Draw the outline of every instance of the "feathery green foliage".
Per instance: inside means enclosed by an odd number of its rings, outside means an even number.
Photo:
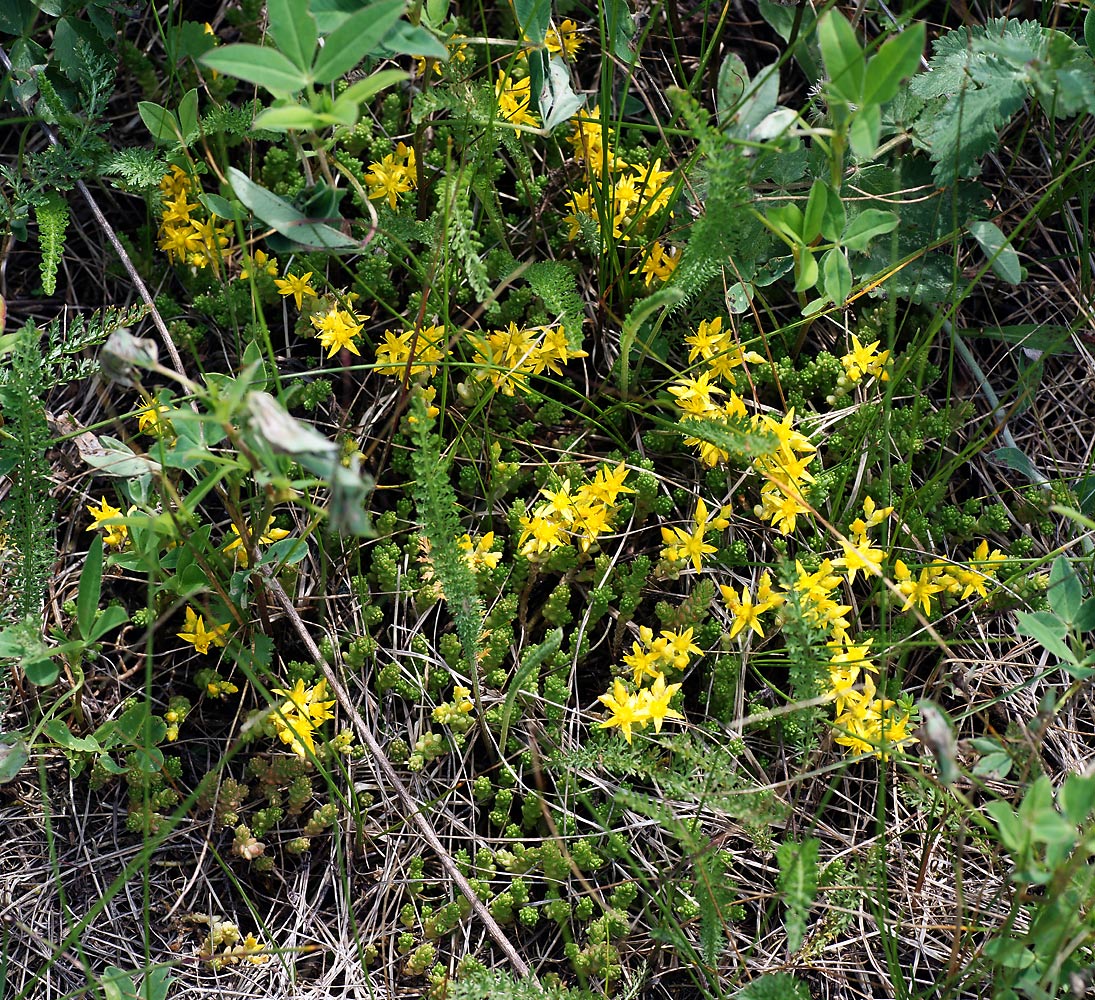
[[[433,432],[434,424],[421,397],[416,396],[411,405],[412,430],[411,435],[415,448],[412,460],[416,475],[415,502],[431,552],[438,579],[442,585],[448,606],[452,612],[468,670],[475,674],[484,611],[478,592],[476,578],[457,543],[462,531],[457,511],[458,502],[449,478],[449,459],[442,455],[440,436]]]
[[[789,839],[780,844],[775,853],[779,867],[779,889],[784,895],[786,910],[784,920],[787,937],[788,949],[792,954],[798,951],[804,941],[809,910],[816,898],[819,877],[818,858],[820,843],[816,838],[810,838],[799,844]]]
[[[56,505],[50,493],[51,471],[46,452],[50,439],[43,400],[51,376],[39,348],[39,333],[31,322],[13,335],[5,375],[0,381],[0,412],[5,422],[0,438],[0,473],[11,478],[12,488],[0,504],[13,568],[5,573],[10,590],[3,603],[12,621],[40,613],[45,584],[56,556],[54,541],[54,513]]]
[[[64,249],[64,241],[69,219],[69,209],[67,201],[56,192],[49,192],[34,206],[38,228],[38,236],[42,257],[40,263],[40,269],[44,294],[51,296],[55,293],[57,273]]]

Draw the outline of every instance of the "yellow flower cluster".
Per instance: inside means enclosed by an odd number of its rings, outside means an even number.
[[[162,214],[159,232],[159,248],[166,253],[170,261],[187,264],[202,269],[210,265],[217,269],[229,244],[232,231],[230,223],[220,227],[214,225],[215,216],[211,212],[205,220],[192,214],[202,206],[188,201],[193,189],[193,183],[187,174],[177,165],[173,165],[160,181]]]
[[[522,329],[511,321],[507,329],[491,331],[485,338],[478,336],[469,337],[475,349],[473,362],[478,369],[477,378],[488,381],[505,396],[514,396],[518,390],[525,392],[529,390],[528,375],[541,375],[545,370],[562,375],[561,365],[574,358],[587,357],[587,352],[570,348],[563,326],[553,326]]]
[[[208,653],[212,645],[222,649],[226,644],[229,624],[214,624],[210,630],[206,628],[202,616],[191,607],[187,606],[185,616],[184,631],[177,634],[178,638],[193,645],[196,652],[204,655]]]
[[[502,553],[492,551],[495,536],[494,531],[489,531],[475,542],[469,533],[465,533],[457,542],[458,547],[465,553],[465,560],[474,573],[484,569],[495,569],[502,558]]]
[[[211,928],[198,955],[199,960],[210,964],[214,969],[218,969],[243,962],[254,965],[266,964],[270,957],[266,952],[266,946],[258,940],[254,934],[243,935],[235,923],[217,918],[213,919],[205,918]]]
[[[681,260],[681,252],[679,248],[669,247],[664,246],[658,239],[651,243],[635,268],[631,270],[630,274],[642,274],[644,286],[649,287],[656,282],[665,282],[672,274]]]
[[[858,382],[868,376],[874,376],[880,381],[889,381],[889,373],[884,369],[890,358],[890,351],[877,352],[881,341],[876,341],[864,347],[857,336],[852,335],[853,350],[842,357],[841,362],[845,370],[846,377],[853,383]]]
[[[894,578],[897,589],[905,598],[902,611],[918,606],[926,616],[931,614],[933,596],[945,594],[963,601],[976,594],[983,598],[988,596],[987,585],[995,580],[995,565],[1008,559],[998,548],[989,553],[987,540],[982,540],[975,549],[970,568],[954,564],[933,563],[923,567],[916,576],[902,559],[896,559],[894,563]],[[975,564],[983,564],[984,568],[978,570]]]
[[[271,716],[279,738],[299,756],[315,755],[314,731],[324,722],[335,717],[331,710],[335,704],[335,699],[326,700],[326,680],[321,678],[314,686],[306,688],[303,680],[299,678],[291,690],[273,688],[273,693],[287,698]]]
[[[670,701],[681,687],[680,683],[667,684],[665,670],[685,671],[692,655],[702,655],[702,650],[693,641],[693,629],[677,630],[662,630],[656,638],[651,628],[639,626],[639,640],[632,643],[632,652],[623,657],[624,664],[631,668],[636,690],[632,691],[620,678],[615,678],[612,691],[598,698],[610,711],[609,716],[599,724],[600,728],[619,728],[628,744],[632,741],[632,726],[644,728],[648,722],[654,724],[655,732],[660,733],[665,718],[684,719],[683,715],[669,707]]]
[[[230,528],[233,538],[221,549],[225,553],[234,552],[234,559],[245,569],[248,565],[248,554],[236,523],[231,523]],[[290,532],[284,529],[272,528],[272,516],[267,519],[265,527],[258,535],[257,542],[252,532],[252,543],[256,545],[269,545],[288,537]]]
[[[453,726],[454,722],[458,726],[465,722],[466,718],[474,709],[474,703],[471,699],[471,692],[469,688],[457,684],[454,688],[452,701],[438,705],[431,714],[434,721],[440,724]]]
[[[328,311],[318,314],[314,314],[309,317],[311,324],[317,331],[320,344],[327,352],[328,358],[333,357],[340,349],[345,349],[354,354],[360,356],[360,352],[355,343],[355,339],[360,335],[365,318],[333,305]]]
[[[449,57],[448,63],[450,67],[467,62],[468,58],[468,43],[464,40],[466,36],[459,34],[454,34],[447,42]],[[420,77],[425,76],[428,67],[432,67],[432,71],[435,76],[442,76],[444,64],[441,60],[420,56],[415,58],[415,74]]]
[[[390,330],[384,332],[384,340],[376,348],[376,371],[381,374],[401,379],[406,375],[410,361],[409,375],[413,377],[425,372],[431,379],[436,373],[438,364],[448,356],[445,327],[432,324],[418,330],[410,329],[398,334]]]
[[[396,209],[400,195],[408,193],[417,186],[417,169],[414,149],[400,141],[394,153],[385,155],[380,161],[370,163],[365,179],[369,192],[369,200],[386,199],[392,211]]]
[[[674,171],[663,169],[660,158],[649,164],[629,164],[613,152],[611,139],[606,139],[600,120],[600,110],[595,107],[588,115],[576,118],[575,130],[568,139],[574,150],[575,158],[585,166],[589,183],[583,190],[574,192],[565,204],[571,213],[563,218],[570,228],[568,238],[574,240],[581,231],[583,219],[589,219],[600,231],[602,214],[606,221],[610,216],[612,238],[627,242],[644,229],[648,222],[668,205],[674,189]],[[663,256],[658,258],[662,269],[671,271],[675,264],[669,264]]]
[[[635,491],[623,484],[629,470],[621,463],[614,470],[601,465],[593,479],[582,483],[572,492],[570,480],[563,480],[558,489],[543,488],[540,492],[546,499],[536,507],[532,515],[521,517],[522,532],[518,542],[519,552],[530,559],[537,559],[566,544],[572,544],[587,553],[600,536],[613,530],[613,518],[617,496]]]
[[[731,587],[720,583],[719,588],[732,618],[728,635],[731,639],[747,627],[763,639],[764,631],[758,616],[768,611],[781,607],[784,602],[784,596],[773,589],[770,574],[765,570],[759,579],[755,598],[749,588],[743,585],[740,595]]]
[[[814,573],[809,573],[796,562],[797,576],[791,586],[804,619],[828,636],[827,645],[831,651],[828,667],[829,694],[834,701],[836,742],[853,752],[871,754],[887,760],[887,747],[915,741],[909,733],[910,718],[907,710],[896,710],[895,701],[878,697],[874,677],[879,670],[870,658],[871,639],[856,642],[850,635],[850,606],[840,603],[837,592],[846,582],[851,583],[860,570],[866,575],[878,575],[885,552],[874,547],[869,533],[888,519],[893,511],[892,507],[879,508],[871,497],[866,497],[861,515],[850,526],[851,542],[842,539],[843,557],[833,560],[825,559]]]
[[[158,403],[147,397],[145,406],[137,412],[138,428],[139,432],[155,437],[169,439],[174,437],[174,432],[169,420],[165,419],[165,415],[171,412],[170,407]]]
[[[530,80],[527,76],[519,80],[514,80],[505,70],[500,70],[495,90],[500,118],[512,124],[539,128],[539,123],[530,112]]]
[[[717,552],[717,547],[706,542],[705,537],[708,532],[725,530],[729,525],[731,508],[725,507],[713,518],[709,518],[707,507],[702,498],[698,498],[693,519],[693,527],[691,531],[681,528],[673,528],[661,527],[661,533],[664,544],[661,554],[662,558],[671,563],[684,563],[690,561],[698,574],[702,570],[702,560],[706,556]]]

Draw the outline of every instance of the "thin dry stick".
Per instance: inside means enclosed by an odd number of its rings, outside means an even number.
[[[439,858],[443,867],[467,899],[489,933],[505,954],[520,977],[531,976],[531,970],[458,867],[427,820],[390,761],[371,732],[331,667],[319,650],[285,590],[266,567],[261,572],[266,586],[289,618],[313,660],[320,666],[329,685],[343,709],[351,719],[358,737],[365,746],[399,798],[409,819],[415,825]]]
[[[162,339],[174,369],[181,375],[186,375],[183,363],[164,321],[139,273],[83,180],[77,180],[74,185],[85,201],[128,274],[142,300],[149,309],[149,313]],[[59,146],[59,140],[53,129],[39,118],[38,123],[52,146]],[[9,75],[14,70],[5,50],[0,45],[0,62]],[[20,108],[30,117],[34,117],[28,101],[20,100]]]

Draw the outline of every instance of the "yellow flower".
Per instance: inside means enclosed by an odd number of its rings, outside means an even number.
[[[362,323],[355,321],[358,317],[347,311],[332,307],[329,311],[318,316],[310,316],[310,322],[319,333],[319,340],[322,347],[328,351],[327,358],[333,357],[339,350],[344,348],[354,354],[360,356],[360,352],[353,340],[361,333]]]
[[[299,277],[288,273],[285,278],[275,280],[275,285],[282,296],[292,296],[298,309],[302,308],[304,297],[316,297],[316,293],[310,283],[313,273],[309,271]]]
[[[684,719],[683,715],[669,707],[669,702],[681,687],[679,683],[667,685],[664,676],[658,674],[650,688],[641,690],[640,697],[648,715],[653,723],[656,734],[661,732],[663,721],[667,718]]]
[[[229,528],[235,537],[224,546],[222,551],[226,553],[234,551],[236,559],[242,567],[246,568],[248,564],[248,555],[236,524],[232,523]],[[267,519],[266,525],[258,537],[258,541],[254,543],[254,536],[252,532],[252,542],[256,545],[268,545],[285,538],[291,533],[287,530],[271,527],[272,516]]]
[[[240,272],[240,280],[247,280],[254,275],[264,273],[270,276],[276,276],[278,268],[276,259],[268,257],[264,250],[258,249]]]
[[[104,545],[121,550],[128,544],[128,530],[126,525],[103,523],[122,516],[122,512],[120,508],[109,505],[103,496],[99,508],[90,505],[86,508],[94,519],[94,523],[88,527],[87,531],[103,530]]]
[[[612,693],[599,696],[598,700],[610,710],[611,714],[606,720],[598,724],[600,728],[619,727],[628,743],[632,743],[632,726],[644,727],[650,718],[649,707],[639,695],[629,692],[623,682],[618,677],[615,681]]]
[[[398,164],[395,154],[388,154],[378,162],[371,163],[365,179],[368,186],[370,200],[387,199],[392,211],[396,209],[399,196],[412,190],[416,182],[416,175],[407,162]],[[410,151],[413,159],[413,150]]]
[[[642,274],[644,285],[649,287],[656,281],[664,282],[670,277],[680,262],[681,256],[679,248],[666,247],[659,241],[654,241],[649,247],[647,253],[630,273],[635,274]]]
[[[496,568],[502,557],[502,553],[491,551],[494,541],[494,533],[492,530],[480,538],[478,542],[474,542],[470,534],[465,533],[458,541],[458,545],[465,553],[465,560],[473,571]]]
[[[877,352],[880,342],[876,340],[864,348],[857,336],[852,335],[853,350],[841,358],[841,362],[845,370],[847,378],[853,383],[858,382],[869,374],[875,376],[881,381],[886,381],[890,378],[884,367],[890,358],[890,351]]]
[[[496,94],[500,117],[510,123],[539,127],[535,118],[529,113],[530,95],[530,81],[527,77],[516,82],[504,71],[500,69],[496,87]]]
[[[567,59],[573,59],[582,43],[582,39],[579,35],[576,23],[568,18],[563,21],[557,30],[553,27],[548,29],[545,38],[545,47],[553,54],[565,54]]]
[[[203,620],[203,616],[197,614],[192,607],[188,606],[185,615],[184,631],[176,634],[179,638],[193,645],[199,654],[208,654],[211,645],[223,648],[226,644],[226,637],[229,624],[215,624],[212,629],[206,630]]]

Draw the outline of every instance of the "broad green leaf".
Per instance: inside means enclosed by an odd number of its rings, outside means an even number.
[[[550,131],[569,120],[585,104],[585,98],[575,94],[571,88],[570,72],[564,60],[558,56],[550,60],[548,76],[545,80],[539,101],[539,108],[544,129]]]
[[[1078,774],[1070,774],[1058,792],[1058,804],[1068,821],[1078,826],[1086,823],[1095,807],[1095,775],[1082,776]]]
[[[93,435],[87,434],[78,444],[80,456],[84,461],[104,475],[127,479],[147,474],[154,474],[160,471],[160,464],[145,456],[136,453],[122,442],[108,435],[101,435],[92,443]]]
[[[25,741],[17,732],[0,735],[0,785],[7,784],[14,780],[24,766],[29,760],[29,756]]]
[[[52,685],[60,673],[60,664],[52,658],[42,657],[22,660],[20,665],[28,681],[33,684],[40,687]]]
[[[376,51],[384,37],[402,14],[404,9],[404,0],[378,0],[349,18],[326,38],[316,60],[312,74],[315,81],[321,84],[330,84],[355,67],[362,59]]]
[[[104,609],[101,615],[96,618],[90,633],[86,636],[87,640],[92,642],[96,641],[109,632],[119,627],[129,620],[129,615],[123,607],[116,605],[111,605]]]
[[[99,983],[107,1000],[135,1000],[137,995],[134,990],[134,982],[130,975],[116,966],[110,965],[104,971]]]
[[[198,106],[198,93],[196,88],[192,88],[184,95],[179,104],[178,116],[182,139],[184,143],[190,135],[197,132],[199,127]]]
[[[804,249],[800,252],[797,275],[793,290],[797,292],[805,292],[816,286],[819,276],[819,268],[816,259],[811,251]]]
[[[1009,804],[1000,800],[988,803],[984,809],[996,823],[1003,846],[1013,855],[1021,855],[1030,843],[1029,832]]]
[[[383,38],[382,43],[384,49],[393,53],[425,57],[447,62],[450,54],[444,43],[432,32],[422,25],[413,25],[406,21],[397,21]]]
[[[155,140],[166,143],[179,141],[180,135],[180,128],[178,120],[174,113],[153,102],[141,101],[138,104],[138,111],[142,120]]]
[[[544,43],[551,16],[551,0],[515,0],[514,7],[520,27],[525,38],[536,45],[540,45]]]
[[[733,134],[747,136],[778,108],[779,87],[780,81],[778,62],[760,69],[751,81],[746,75],[746,85],[744,95],[733,119],[735,123]]]
[[[636,33],[636,24],[626,0],[605,0],[604,8],[609,50],[625,64],[629,65],[636,57],[629,44]]]
[[[199,202],[213,215],[226,220],[242,220],[247,217],[238,206],[234,205],[227,199],[212,193],[203,193],[198,195]]]
[[[1078,662],[1073,652],[1063,638],[1067,631],[1067,624],[1056,616],[1048,612],[1016,612],[1017,628],[1020,634],[1030,636],[1061,661],[1074,664]]]
[[[283,55],[275,49],[246,43],[242,43],[212,49],[200,58],[201,63],[224,74],[264,87],[277,97],[287,97],[302,90],[309,82],[307,74],[298,69]]]
[[[1021,473],[1031,482],[1037,484],[1045,482],[1045,478],[1027,455],[1018,448],[1005,446],[995,449],[988,456],[1005,467]]]
[[[265,109],[256,116],[253,123],[254,129],[267,129],[273,131],[284,132],[295,129],[304,130],[320,128],[324,125],[321,116],[303,104],[291,103]]]
[[[228,167],[228,177],[236,196],[260,220],[287,237],[298,243],[330,250],[347,249],[360,249],[361,245],[358,241],[323,223],[313,222],[283,199],[250,180],[248,176],[234,167]]]
[[[858,109],[853,118],[849,133],[849,140],[852,151],[859,160],[868,160],[873,158],[878,148],[881,132],[881,111],[879,105],[869,104]]]
[[[65,722],[59,719],[52,719],[42,725],[42,731],[52,740],[59,745],[71,750],[88,753],[98,753],[103,749],[94,736],[78,737],[71,732]]]
[[[838,306],[842,306],[850,293],[852,284],[852,273],[846,256],[843,250],[839,248],[833,248],[824,255],[821,266],[822,278],[822,286],[828,298]]]
[[[812,244],[821,232],[822,221],[828,204],[828,185],[820,179],[814,179],[807,200],[801,233],[802,241],[807,244]]]
[[[987,221],[977,221],[969,224],[969,231],[990,259],[992,270],[1002,279],[1013,285],[1019,285],[1022,280],[1022,270],[1018,255],[1003,232],[994,223]]]
[[[849,103],[861,104],[865,77],[865,62],[863,50],[848,20],[838,10],[832,9],[818,22],[818,38],[825,67],[833,93]]]
[[[1093,55],[1095,55],[1095,6],[1089,8],[1084,21],[1084,35],[1086,44]]]
[[[1073,622],[1083,599],[1083,588],[1075,569],[1067,556],[1061,555],[1054,560],[1051,569],[1047,594],[1050,606],[1055,615],[1062,621],[1069,624]]]
[[[1072,622],[1076,631],[1081,634],[1093,631],[1095,631],[1095,598],[1090,598],[1082,603]]]
[[[895,212],[868,208],[859,213],[847,226],[840,237],[840,241],[845,247],[857,251],[865,251],[873,238],[893,231],[900,224],[900,218]]]
[[[100,599],[103,561],[103,541],[101,535],[96,534],[89,548],[80,577],[77,599],[77,623],[80,634],[87,640],[91,634]]]
[[[349,100],[359,105],[388,87],[409,78],[409,74],[402,70],[388,69],[375,72],[348,87],[346,91],[339,95],[338,101]]]
[[[720,124],[725,124],[736,110],[741,102],[750,81],[750,74],[742,58],[734,52],[730,52],[724,59],[719,70],[716,91],[716,105],[717,117]]]
[[[792,202],[784,205],[768,207],[765,211],[765,217],[774,229],[798,243],[806,242],[802,237],[804,225],[804,217],[801,209]]]
[[[821,223],[821,234],[828,241],[837,242],[846,225],[846,213],[844,203],[839,193],[831,188],[826,187],[826,201]]]
[[[913,76],[918,70],[926,39],[926,27],[923,21],[917,21],[884,43],[867,64],[863,94],[863,104],[884,104],[895,97],[903,79]]]
[[[314,16],[310,12],[307,0],[267,0],[269,32],[278,48],[305,76],[312,65],[317,42],[317,29]]]

